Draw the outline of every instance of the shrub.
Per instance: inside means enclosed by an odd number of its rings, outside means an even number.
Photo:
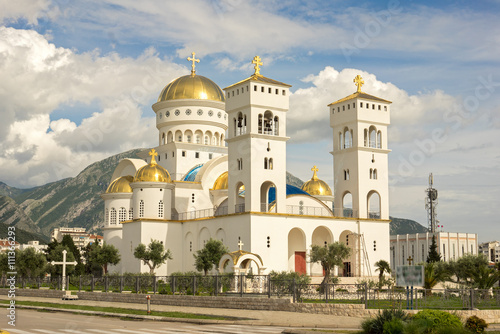
[[[401,319],[397,318],[393,318],[389,321],[384,323],[383,326],[383,334],[403,334],[404,332],[404,323]]]
[[[423,319],[427,321],[428,325],[427,329],[424,333],[434,333],[438,332],[438,329],[444,329],[444,328],[458,331],[458,330],[463,328],[460,318],[458,316],[445,311],[426,309],[419,312],[413,316],[413,320],[418,320]]]
[[[381,312],[374,318],[369,319],[365,320],[362,324],[363,333],[368,334],[380,334],[384,333],[384,324],[390,322],[394,319],[397,319],[401,321],[401,324],[408,319],[408,315],[404,311],[396,309],[386,309]],[[396,326],[395,324],[390,324],[388,330],[393,328],[393,325]],[[397,332],[389,332],[392,333],[399,333]]]
[[[466,321],[465,328],[474,333],[483,333],[487,327],[488,325],[485,321],[485,320],[474,315],[474,316],[469,317]]]

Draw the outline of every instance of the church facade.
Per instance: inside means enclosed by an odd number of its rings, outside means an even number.
[[[194,270],[194,255],[210,238],[220,240],[232,251],[221,260],[220,271],[232,271],[240,273],[267,274],[270,270],[302,272],[312,276],[323,276],[321,265],[309,262],[310,245],[324,245],[338,240],[351,248],[351,256],[335,272],[340,276],[359,277],[374,276],[374,262],[390,259],[389,238],[388,168],[387,126],[390,122],[390,102],[360,91],[364,81],[358,76],[353,80],[358,87],[356,92],[329,105],[330,123],[333,130],[334,191],[317,176],[318,169],[314,166],[312,178],[299,188],[286,183],[286,126],[291,86],[260,74],[260,57],[254,57],[255,74],[222,90],[212,80],[196,74],[194,54],[191,74],[175,79],[166,86],[153,106],[158,132],[158,146],[140,154],[140,159],[123,159],[116,167],[107,191],[101,195],[105,203],[104,241],[119,248],[122,261],[110,270],[120,272],[148,272],[149,268],[133,256],[134,250],[140,243],[146,244],[159,239],[174,258],[155,270],[157,275],[168,275],[174,272]]]

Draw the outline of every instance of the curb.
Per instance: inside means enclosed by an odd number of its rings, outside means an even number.
[[[179,322],[195,324],[238,324],[241,323],[237,321],[225,320],[200,319],[178,318],[173,318],[157,316],[142,315],[115,313],[99,311],[94,311],[74,309],[63,309],[59,308],[38,306],[16,305],[16,309],[18,308],[23,309],[44,310],[56,312],[77,313],[77,314],[92,315],[122,318],[136,319],[156,321],[173,322]]]

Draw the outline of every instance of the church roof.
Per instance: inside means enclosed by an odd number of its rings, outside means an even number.
[[[150,164],[144,166],[138,169],[136,173],[134,178],[134,182],[165,182],[170,183],[171,179],[170,175],[166,169],[156,163],[155,156],[158,155],[154,149],[152,149],[149,154],[150,154],[152,158]]]
[[[203,76],[192,74],[177,78],[170,82],[162,91],[158,99],[158,102],[171,100],[186,99],[211,100],[221,102],[225,102],[224,93],[218,85],[211,80]]]
[[[203,163],[192,168],[184,177],[182,181],[185,181],[194,182],[197,175],[199,171],[203,166]]]
[[[304,183],[301,189],[311,195],[330,196],[332,196],[332,192],[330,187],[329,187],[327,183],[317,177],[317,173],[318,169],[315,165],[312,170],[313,174],[312,178],[308,181]]]
[[[299,188],[289,184],[287,184],[286,187],[286,196],[292,195],[303,194],[301,195],[311,196],[306,192],[304,191]],[[275,201],[276,197],[276,189],[273,187],[269,189],[268,200],[268,202],[271,203]]]
[[[291,87],[291,85],[265,77],[261,75],[256,75],[254,74],[248,78],[229,86],[223,89],[226,90],[235,86],[243,83],[252,81],[259,82],[267,83],[277,85],[288,87]]]
[[[343,102],[357,98],[360,98],[370,100],[387,103],[392,103],[391,101],[385,100],[369,94],[360,91],[352,94],[348,96],[331,103],[328,106]]]
[[[117,178],[110,183],[106,191],[106,193],[132,193],[132,188],[130,187],[130,183],[133,182],[133,177],[129,175],[125,176],[124,176]]]

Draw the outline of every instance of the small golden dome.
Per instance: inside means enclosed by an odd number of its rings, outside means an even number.
[[[134,178],[134,182],[171,182],[171,178],[167,170],[161,166],[157,164],[155,158],[159,154],[153,149],[148,153],[152,158],[150,164],[144,166],[138,169],[136,173]]]
[[[184,99],[191,99],[212,100],[221,102],[225,102],[224,94],[220,87],[211,80],[203,76],[201,76],[194,74],[196,75],[188,75],[177,78],[168,84],[162,91],[158,99],[158,102],[171,100]]]
[[[318,169],[315,165],[311,170],[314,172],[312,177],[309,181],[305,182],[301,188],[304,191],[313,196],[317,195],[322,196],[332,196],[332,192],[330,188],[327,184],[327,183],[321,180],[317,177],[317,173]]]
[[[219,176],[214,183],[213,187],[213,191],[214,190],[228,189],[228,172],[226,171]]]
[[[123,176],[118,178],[111,182],[106,191],[106,193],[130,193],[132,192],[132,188],[130,187],[130,183],[133,182],[133,177],[129,175],[125,176]]]

